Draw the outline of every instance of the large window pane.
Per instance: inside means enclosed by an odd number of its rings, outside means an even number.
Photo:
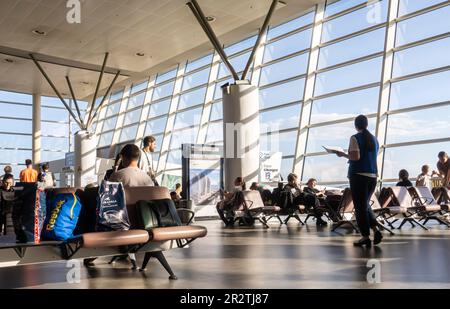
[[[0,89],[0,101],[10,102],[27,103],[31,104],[32,102],[32,95],[21,93],[12,92],[2,91]]]
[[[385,22],[387,18],[387,0],[381,0],[383,1],[378,1],[358,10],[323,23],[322,42],[327,42],[372,26]]]
[[[402,16],[419,10],[439,3],[445,2],[447,0],[400,0],[399,5],[399,16]]]
[[[145,135],[153,135],[159,133],[164,132],[167,120],[167,117],[162,117],[160,118],[152,119],[147,122],[146,126]]]
[[[267,39],[269,40],[294,30],[305,26],[309,24],[313,23],[315,14],[315,12],[313,11],[309,13],[290,21],[274,27],[271,27],[268,32]]]
[[[385,38],[385,27],[374,31],[357,36],[347,40],[330,45],[320,49],[320,52],[318,68],[321,69],[368,55],[378,52],[383,51]]]
[[[0,163],[4,164],[2,165],[9,164],[24,164],[26,159],[31,159],[32,154],[31,150],[1,150],[2,155],[0,159]],[[12,168],[20,170],[22,168],[18,167],[14,167]]]
[[[42,137],[41,140],[41,149],[45,150],[56,151],[62,151],[67,152],[69,147],[69,139],[66,137],[61,138],[49,137]]]
[[[276,152],[282,152],[282,156],[290,156],[295,154],[295,150],[297,139],[297,131],[292,131],[290,132],[285,132],[281,133],[277,132],[274,133],[261,135],[260,140],[260,147],[261,151],[269,151],[273,153]]]
[[[103,132],[106,131],[110,130],[115,129],[117,121],[118,116],[114,116],[116,117],[109,118],[104,121],[104,124],[102,130]]]
[[[69,119],[69,115],[66,109],[50,108],[48,108],[42,107],[41,112],[41,119],[44,121],[48,120],[51,121],[68,121]]]
[[[301,75],[306,73],[307,68],[307,64],[309,56],[309,52],[305,54],[302,54],[262,68],[260,80],[259,85],[261,86],[276,82],[282,80]]]
[[[168,113],[170,108],[171,99],[167,99],[159,102],[153,103],[150,106],[149,114],[148,117],[151,118],[163,115]]]
[[[324,150],[322,146],[338,146],[344,149],[348,149],[349,141],[351,136],[357,133],[354,126],[354,122],[352,121],[350,122],[342,123],[312,128],[309,130],[307,146],[307,153],[323,152]],[[369,121],[369,126],[368,128],[374,135],[375,131],[375,119],[371,118]]]
[[[142,106],[144,102],[146,94],[146,92],[143,92],[138,95],[130,97],[128,102],[127,109],[128,110],[140,106]]]
[[[229,61],[237,73],[243,71],[246,65],[250,55],[250,52],[243,54],[230,59]],[[219,72],[218,79],[220,79],[231,74],[228,70],[225,64],[221,63],[219,68]]]
[[[384,158],[383,179],[398,179],[398,173],[400,169],[406,169],[413,178],[421,172],[421,166],[426,164],[429,165],[432,170],[436,170],[436,164],[438,159],[437,156],[440,151],[448,151],[450,148],[450,142],[443,143],[438,143],[418,145],[390,148],[386,149]]]
[[[170,169],[179,168],[181,169],[181,167],[182,151],[180,150],[171,150],[173,151],[169,151],[167,155],[167,160],[166,169]]]
[[[281,164],[280,175],[286,180],[289,174],[293,172],[293,164],[294,160],[293,158],[290,158],[286,159],[282,159]]]
[[[223,141],[223,122],[222,121],[218,122],[210,123],[208,126],[207,134],[206,139],[206,143],[211,143],[221,141]]]
[[[31,119],[32,117],[32,107],[31,105],[27,106],[22,105],[10,104],[0,102],[0,117],[9,117],[26,118]]]
[[[121,99],[123,96],[123,89],[119,91],[112,94],[111,94],[109,102],[111,102]]]
[[[173,132],[171,138],[170,149],[176,149],[181,148],[181,145],[185,143],[196,143],[196,139],[198,130],[198,127],[189,128],[189,129]]]
[[[379,87],[366,89],[330,97],[314,101],[312,107],[312,112],[310,120],[310,124],[332,121],[347,118],[354,117],[360,114],[368,114],[377,112],[379,97]]]
[[[256,42],[257,36],[253,36],[249,38],[248,38],[237,43],[233,44],[229,46],[224,49],[225,53],[229,56],[246,49],[254,46],[255,42]]]
[[[177,69],[173,69],[173,70],[160,74],[157,75],[156,84],[158,84],[168,80],[176,77],[177,71]]]
[[[218,120],[223,118],[223,108],[222,101],[212,104],[211,108],[210,121]]]
[[[153,94],[152,100],[154,101],[168,96],[172,95],[173,93],[175,82],[176,81],[173,81],[159,86],[154,89]]]
[[[119,142],[131,141],[136,139],[136,137],[138,125],[132,125],[134,126],[127,127],[122,129],[120,136]]]
[[[450,100],[450,88],[447,86],[450,85],[450,71],[444,72],[394,83],[391,86],[391,91],[389,108],[392,110],[426,104],[446,101]]]
[[[69,125],[66,123],[56,123],[42,122],[41,125],[41,129],[42,135],[59,136],[69,136]]]
[[[259,93],[260,109],[267,108],[279,105],[284,103],[288,103],[302,100],[303,96],[305,80],[303,79],[298,79],[290,82],[274,86],[269,88],[261,89]]]
[[[1,122],[2,122],[2,126],[0,130],[1,131],[7,130],[8,132],[17,133],[27,133],[31,134],[32,132],[32,121],[24,120],[18,120],[2,119]]]
[[[132,86],[131,90],[131,94],[137,93],[138,92],[147,88],[148,82],[148,80],[146,80],[138,84]]]
[[[395,54],[394,59],[393,76],[398,77],[407,75],[432,69],[450,65],[450,57],[447,56],[450,54],[450,38],[446,38],[437,41],[400,51]]]
[[[299,123],[300,114],[301,106],[300,104],[290,106],[281,108],[260,113],[260,120],[261,132],[271,132],[276,131],[298,127]]]
[[[335,155],[323,155],[321,156],[306,157],[305,161],[302,180],[303,183],[306,183],[308,179],[313,178],[317,179],[319,183],[322,182],[334,182],[339,181],[346,182],[348,181],[347,176],[348,166],[346,158],[340,158]]]
[[[323,95],[324,94],[347,89],[372,83],[381,81],[382,58],[381,57],[359,63],[325,72],[318,74],[316,78],[315,91],[315,96]]]
[[[448,138],[450,135],[450,105],[442,107],[434,108],[405,113],[390,115],[388,121],[387,144],[441,138]]]
[[[325,11],[325,17],[328,17],[348,9],[353,7],[362,3],[367,3],[367,0],[339,0],[337,1],[329,1],[327,4]]]
[[[182,89],[183,91],[204,84],[206,84],[208,81],[210,70],[209,66],[208,68],[202,70],[194,73],[190,75],[184,77]]]
[[[450,31],[450,5],[438,10],[437,10],[405,20],[397,24],[396,42],[396,46],[399,46],[430,37],[448,32]]]
[[[109,116],[117,115],[119,113],[120,109],[120,102],[119,102],[112,104],[108,105],[108,107],[106,113],[106,117],[111,117]]]
[[[32,147],[32,139],[31,135],[15,135],[7,133],[8,134],[1,134],[0,132],[0,148],[16,148],[31,149]],[[0,170],[0,173],[2,173],[3,170]],[[0,161],[4,161],[2,160],[0,159]],[[1,149],[0,152],[1,154]]]
[[[176,116],[175,122],[174,129],[178,129],[190,126],[199,125],[201,118],[202,108],[198,108],[190,110],[180,113],[179,112]]]
[[[129,125],[134,123],[138,123],[140,119],[141,113],[142,108],[139,108],[125,114],[124,119],[123,126]]]
[[[204,87],[187,93],[183,93],[180,97],[178,108],[178,109],[182,109],[200,104],[203,104],[205,99],[207,87]]]
[[[212,54],[206,56],[193,61],[188,62],[185,72],[187,73],[196,69],[202,67],[206,65],[211,64],[213,56]]]
[[[266,45],[264,53],[264,58],[263,62],[265,63],[282,57],[310,47],[312,30],[308,29],[299,33],[294,34],[290,36]]]
[[[106,146],[107,146],[111,145],[113,137],[114,132],[113,131],[109,131],[111,132],[103,133],[101,134],[99,140],[99,147]]]

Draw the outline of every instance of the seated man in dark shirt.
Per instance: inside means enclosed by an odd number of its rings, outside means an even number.
[[[399,177],[400,181],[396,184],[396,186],[411,187],[413,186],[412,182],[409,179],[409,174],[407,170],[403,169],[399,171]]]
[[[315,197],[315,204],[317,204],[326,208],[329,215],[331,219],[335,222],[339,221],[338,210],[338,204],[334,209],[327,200],[326,189],[320,190],[316,189],[317,184],[317,180],[313,178],[312,178],[308,180],[307,185],[308,186],[303,189],[304,193]]]
[[[2,179],[1,183],[0,192],[0,235],[3,231],[3,235],[7,235],[7,215],[11,213],[13,205],[14,197],[14,192],[13,188],[14,182],[14,176],[11,174],[5,174]]]
[[[442,185],[445,187],[449,187],[450,185],[450,160],[447,153],[443,151],[440,151],[438,155],[439,160],[437,163],[437,167],[439,176],[443,179],[443,181]]]

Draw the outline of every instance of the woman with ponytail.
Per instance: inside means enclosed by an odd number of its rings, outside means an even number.
[[[374,234],[374,244],[379,244],[382,239],[382,235],[378,228],[376,218],[370,206],[370,200],[375,190],[378,172],[377,165],[377,156],[379,148],[377,139],[368,130],[368,119],[363,114],[355,118],[355,127],[358,133],[351,137],[348,151],[348,155],[342,152],[335,153],[340,157],[344,157],[348,158],[349,167],[348,174],[357,223],[361,233],[362,237],[359,241],[353,243],[356,246],[363,246],[370,247],[372,244],[370,237],[370,229],[372,229]]]

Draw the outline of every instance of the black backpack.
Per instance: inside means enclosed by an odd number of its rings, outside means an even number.
[[[136,204],[137,213],[143,228],[147,230],[152,228],[159,227],[163,227],[178,226],[182,225],[181,221],[177,212],[174,204],[171,199],[161,199],[163,200],[142,201],[138,201]]]
[[[294,212],[295,207],[294,202],[294,196],[291,190],[289,189],[283,189],[279,194],[279,203],[278,205],[281,209],[281,211],[286,213],[290,213]]]

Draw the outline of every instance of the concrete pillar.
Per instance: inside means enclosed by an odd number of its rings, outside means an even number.
[[[96,163],[97,155],[96,157],[97,138],[95,133],[91,133],[84,130],[82,130],[75,133],[75,187],[80,188],[78,187],[84,188],[88,184],[97,182],[96,169]]]
[[[248,81],[237,81],[236,83],[223,88],[224,154],[225,159],[224,163],[225,189],[229,191],[233,189],[234,185],[234,181],[236,177],[243,177],[244,181],[249,184],[254,181],[258,181],[260,164],[260,149],[259,140],[260,134],[259,111],[259,90]]]
[[[41,163],[41,134],[42,136],[41,129],[41,96],[38,94],[33,94],[32,111],[32,158],[33,163],[37,165]]]

